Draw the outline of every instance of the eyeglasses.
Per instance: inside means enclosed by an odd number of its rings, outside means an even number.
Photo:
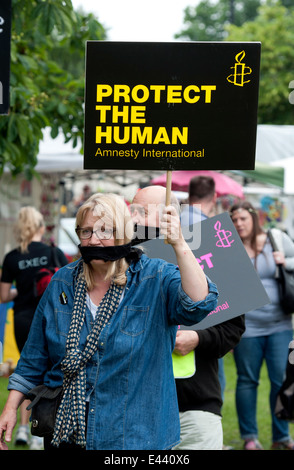
[[[136,212],[142,217],[146,217],[148,215],[148,211],[144,208],[144,206],[137,204],[132,204],[128,207],[130,208],[131,215],[135,215],[133,214]]]
[[[77,226],[76,230],[75,230],[80,240],[90,239],[94,233],[97,239],[103,239],[107,240],[113,237],[116,230],[112,229],[108,229],[104,227],[102,227],[96,230],[92,230],[92,228],[88,227],[82,228]]]

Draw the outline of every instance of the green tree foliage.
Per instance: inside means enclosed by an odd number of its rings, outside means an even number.
[[[184,20],[186,27],[174,37],[198,41],[220,41],[225,39],[227,35],[226,26],[231,23],[240,26],[246,21],[254,19],[256,17],[258,9],[262,0],[207,0],[203,0],[195,7],[190,6],[185,9]]]
[[[10,110],[8,116],[0,116],[0,174],[6,165],[13,175],[24,172],[30,178],[34,173],[40,141],[43,137],[42,130],[47,126],[51,127],[51,134],[54,139],[62,129],[66,142],[72,141],[74,147],[83,139],[84,67],[85,41],[89,39],[100,40],[105,39],[106,34],[104,28],[92,14],[88,15],[73,10],[71,0],[12,0],[11,64],[10,69]]]
[[[248,21],[252,21],[257,17],[259,8],[264,2],[264,0],[202,0],[195,6],[190,6],[185,9],[184,14],[184,20],[185,28],[174,36],[174,37],[196,41],[220,41],[225,40],[228,34],[227,27],[230,23],[236,26],[240,26]],[[294,7],[294,0],[281,0],[280,3],[287,8]],[[273,0],[273,4],[277,2]]]
[[[217,41],[221,40],[234,41],[260,41],[262,45],[260,86],[259,91],[259,122],[265,124],[294,124],[294,106],[290,104],[289,97],[294,85],[294,0],[263,0],[208,0],[202,1],[195,7],[188,7],[185,11],[185,20],[186,28],[175,37],[199,41]],[[288,86],[292,82],[291,88]]]
[[[228,35],[227,40],[234,41],[261,41],[261,68],[259,94],[259,109],[258,114],[260,123],[267,124],[294,124],[294,106],[290,104],[289,99],[290,91],[289,86],[290,82],[294,80],[294,10],[285,7],[278,3],[267,3],[260,8],[258,16],[254,21],[245,23],[242,27],[237,27],[232,25],[228,27]]]

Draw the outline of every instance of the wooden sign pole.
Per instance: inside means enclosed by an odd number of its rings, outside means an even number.
[[[166,180],[166,206],[170,205],[171,199],[171,195],[172,177],[172,171],[170,170],[167,171]]]
[[[166,176],[166,199],[165,204],[166,206],[170,205],[171,199],[171,195],[172,177],[172,171],[170,170],[168,170]],[[165,240],[165,244],[168,244],[168,242],[166,238]]]

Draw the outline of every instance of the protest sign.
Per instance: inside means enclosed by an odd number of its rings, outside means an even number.
[[[269,303],[270,301],[255,269],[232,222],[228,213],[222,214],[209,218],[191,226],[182,228],[186,240],[205,273],[218,287],[219,294],[218,305],[208,316],[194,327],[180,327],[186,329],[196,328],[200,330],[223,322]],[[147,241],[142,246],[146,254],[152,258],[160,258],[172,263],[176,264],[176,257],[172,247],[159,238]]]
[[[8,114],[9,104],[9,87],[10,65],[10,47],[11,25],[11,0],[6,0],[0,4],[0,115]]]
[[[219,170],[230,169],[254,169],[260,58],[260,42],[193,42],[153,43],[90,41],[87,43],[86,58],[84,169],[95,169],[180,170],[207,169]]]

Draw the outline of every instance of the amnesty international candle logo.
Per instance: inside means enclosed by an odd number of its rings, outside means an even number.
[[[245,63],[241,63],[245,56],[245,52],[244,50],[237,54],[235,58],[236,62],[231,68],[233,69],[233,74],[229,75],[227,78],[228,81],[234,85],[243,87],[244,85],[245,84],[250,82],[250,80],[245,80],[245,76],[251,74],[252,74],[252,69],[248,66],[245,65]]]
[[[144,43],[89,41],[87,45],[86,62],[84,168],[91,169],[106,168],[110,169],[165,170],[188,169],[254,169],[257,114],[257,102],[259,77],[260,43]],[[232,68],[232,57],[236,59]],[[238,94],[236,88],[231,83],[238,85]],[[233,73],[227,76],[231,68]]]
[[[228,230],[221,229],[221,222],[219,221],[218,220],[214,226],[215,231],[216,229],[216,235],[214,236],[218,238],[218,241],[216,242],[216,246],[224,248],[227,247],[231,247],[232,243],[234,243],[234,239],[230,239],[232,235],[232,231]]]

